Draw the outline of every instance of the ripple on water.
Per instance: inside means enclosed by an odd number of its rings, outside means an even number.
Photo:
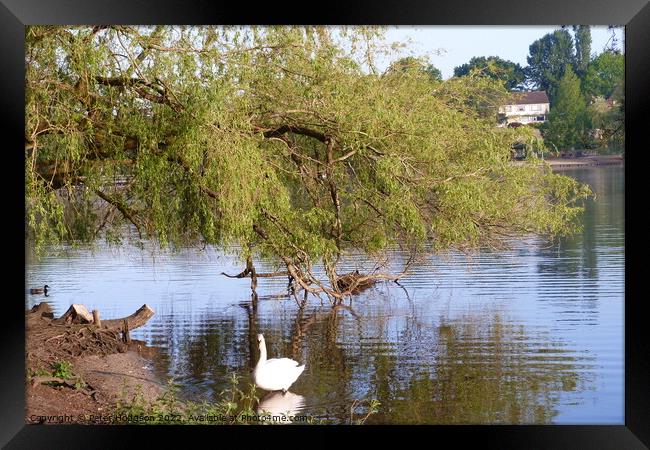
[[[431,257],[400,282],[404,288],[384,282],[354,298],[346,307],[332,310],[327,301],[312,299],[301,312],[293,298],[284,296],[287,279],[260,280],[258,308],[251,307],[250,280],[225,279],[220,272],[238,273],[243,262],[213,249],[202,252],[187,250],[175,255],[157,253],[154,258],[133,249],[74,250],[65,257],[49,257],[26,264],[27,285],[52,285],[50,301],[57,316],[75,302],[99,309],[104,318],[128,315],[146,302],[157,312],[147,326],[133,331],[133,336],[160,349],[154,364],[157,373],[175,378],[185,398],[216,400],[235,372],[246,384],[258,355],[252,336],[264,332],[271,357],[289,356],[308,366],[291,390],[305,399],[300,408],[312,415],[341,422],[349,420],[352,402],[375,397],[383,404],[379,413],[368,420],[382,423],[623,423],[623,389],[624,237],[622,171],[607,169],[595,177],[591,171],[564,171],[592,184],[598,192],[598,201],[587,203],[583,234],[551,244],[535,238],[512,243],[512,248],[502,252],[485,251],[469,257],[454,253]],[[349,255],[341,272],[369,266],[363,255]],[[27,307],[44,299],[26,294]],[[356,414],[364,414],[367,403],[357,403]],[[260,262],[258,270],[276,270]],[[408,256],[395,253],[399,261]]]

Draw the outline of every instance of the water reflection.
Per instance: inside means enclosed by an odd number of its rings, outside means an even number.
[[[257,412],[260,416],[267,413],[271,415],[271,422],[284,424],[293,422],[293,416],[299,415],[304,408],[305,404],[305,397],[293,393],[289,391],[284,394],[281,392],[271,392],[261,399],[257,407]]]
[[[275,354],[289,354],[295,359],[306,363],[306,371],[293,386],[291,399],[300,399],[300,405],[309,415],[336,422],[346,420],[350,405],[356,400],[376,397],[383,405],[379,414],[370,417],[369,423],[551,423],[558,413],[557,406],[563,393],[589,390],[589,370],[594,359],[586,352],[576,352],[547,333],[530,331],[525,327],[506,320],[500,311],[489,311],[435,319],[418,311],[392,310],[388,301],[361,315],[346,305],[325,311],[300,309],[291,318],[279,316],[277,321],[268,321],[268,315],[263,315],[261,329],[259,310],[252,303],[242,308],[246,315],[246,327],[232,320],[220,320],[218,326],[203,329],[201,333],[187,333],[179,343],[183,357],[173,370],[186,376],[178,381],[194,385],[190,399],[208,387],[214,394],[225,387],[230,373],[238,373],[251,382],[250,373],[258,358],[256,334],[262,329],[266,333],[269,352]],[[397,321],[402,323],[397,336],[391,337]],[[168,374],[169,366],[161,371]],[[216,322],[206,318],[204,322]],[[191,381],[204,380],[197,384]]]
[[[420,366],[404,377],[400,372],[399,361],[394,358],[382,357],[377,361],[375,373],[379,399],[384,407],[379,414],[370,418],[369,422],[464,424],[497,423],[521,424],[526,423],[551,423],[557,414],[557,404],[562,394],[584,388],[589,378],[580,370],[590,365],[590,357],[567,350],[561,342],[555,342],[547,336],[529,336],[525,327],[505,322],[498,312],[491,316],[473,315],[450,321],[444,319],[436,329],[438,335],[430,336],[422,345],[431,349],[429,360],[420,359]]]
[[[36,262],[28,260],[27,281],[30,286],[57,279],[57,288],[48,299],[58,316],[73,303],[85,303],[89,309],[99,309],[105,318],[125,316],[146,302],[157,312],[147,326],[133,331],[132,336],[158,348],[154,368],[162,377],[173,377],[182,387],[181,396],[191,400],[218,400],[235,372],[241,377],[240,386],[252,381],[252,370],[259,357],[256,336],[263,332],[269,354],[287,356],[307,366],[290,390],[300,413],[335,422],[348,422],[352,403],[376,398],[382,403],[378,414],[370,416],[366,423],[623,423],[623,294],[624,290],[623,171],[619,168],[598,168],[570,173],[592,185],[598,199],[587,202],[583,234],[551,244],[533,238],[508,251],[480,253],[469,258],[460,254],[432,257],[400,283],[381,283],[337,308],[277,293],[286,292],[286,279],[262,279],[256,295],[251,296],[249,280],[233,280],[214,275],[221,272],[236,273],[243,263],[212,248],[202,252],[187,250],[178,255],[158,254],[153,258],[134,250],[100,249],[94,253],[82,250]],[[345,270],[364,266],[361,256],[350,255]],[[37,300],[26,294],[27,307]]]

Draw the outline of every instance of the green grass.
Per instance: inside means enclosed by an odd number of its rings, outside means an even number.
[[[182,402],[177,398],[178,386],[170,381],[164,393],[152,403],[147,403],[139,386],[135,395],[129,399],[125,390],[118,404],[114,415],[118,423],[143,424],[226,424],[244,423],[241,416],[256,414],[253,408],[258,400],[255,394],[255,388],[252,384],[246,393],[239,388],[239,378],[234,374],[231,379],[231,386],[221,393],[221,399],[218,403],[200,402]]]
[[[67,361],[58,361],[52,364],[52,376],[59,378],[66,379],[71,379],[75,376],[72,371],[72,364]]]
[[[356,406],[361,404],[356,401],[352,403],[351,410],[350,423],[360,425],[364,424],[365,422],[370,416],[379,412],[379,407],[381,404],[378,400],[373,399],[368,402],[368,408],[366,413],[364,416],[357,419],[354,418]]]
[[[164,393],[153,402],[147,403],[139,385],[135,395],[129,396],[124,390],[113,414],[116,423],[141,424],[197,424],[201,425],[272,424],[270,420],[258,420],[263,414],[259,414],[256,409],[259,399],[256,394],[256,388],[254,384],[250,384],[244,391],[239,387],[239,378],[233,373],[230,382],[230,387],[221,392],[219,401],[212,403],[206,401],[200,402],[183,402],[177,398],[178,386],[170,381]],[[375,400],[369,400],[369,407],[364,417],[354,419],[354,410],[362,404],[354,401],[351,408],[350,424],[363,424],[370,415],[375,414],[378,410],[379,402]],[[330,422],[314,417],[307,417],[306,420],[293,422],[300,425],[326,424]],[[275,423],[291,424],[289,420]]]
[[[74,373],[72,363],[68,361],[63,360],[54,362],[50,366],[50,371],[40,368],[31,371],[31,377],[53,377],[65,380],[73,380],[75,389],[81,389],[86,387],[85,381],[79,376]],[[57,386],[62,383],[55,381],[44,382],[43,384],[50,386]]]

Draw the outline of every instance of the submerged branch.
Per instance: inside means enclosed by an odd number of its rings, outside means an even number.
[[[256,277],[261,278],[271,278],[275,277],[288,276],[290,275],[288,271],[277,271],[279,272],[260,273],[256,273]],[[234,275],[228,274],[222,271],[221,274],[229,278],[245,278],[249,276],[249,272],[246,268],[245,270],[238,274]]]

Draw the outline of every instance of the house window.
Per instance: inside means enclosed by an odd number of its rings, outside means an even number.
[[[525,106],[518,106],[517,109],[520,113],[521,112],[525,111]]]

